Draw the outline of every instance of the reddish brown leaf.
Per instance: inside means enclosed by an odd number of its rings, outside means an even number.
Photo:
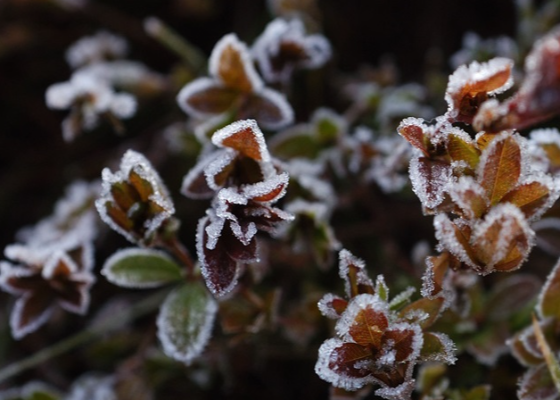
[[[397,362],[401,362],[406,360],[414,351],[413,347],[414,339],[416,332],[411,329],[392,329],[386,331],[383,339],[384,341],[391,340],[396,351],[396,356],[395,358]]]
[[[257,161],[262,161],[263,159],[262,149],[263,143],[258,139],[256,133],[251,125],[239,125],[238,129],[234,132],[221,140],[221,144],[225,147],[232,148],[245,156]]]
[[[242,119],[251,118],[256,119],[263,128],[275,129],[288,125],[293,119],[293,111],[285,99],[279,93],[266,89],[258,93],[252,95],[248,97],[243,105],[238,111],[238,118]]]
[[[422,127],[418,124],[414,124],[409,122],[405,123],[406,119],[398,128],[398,133],[402,136],[412,145],[421,151],[427,157],[429,157],[429,153],[428,148],[429,141]]]
[[[489,148],[483,169],[481,180],[481,184],[485,189],[491,205],[495,205],[510,191],[514,188],[518,181],[521,171],[521,154],[519,146],[516,140],[512,136],[508,136],[503,139],[495,142],[493,146]]]
[[[208,237],[205,229],[209,223],[208,218],[201,220],[201,226],[199,226],[199,235],[202,235],[197,244],[197,250],[202,271],[204,278],[209,289],[217,296],[221,296],[229,292],[234,286],[236,282],[238,271],[238,263],[233,259],[229,255],[222,238],[218,239],[216,246],[212,249],[207,249]]]
[[[105,205],[107,214],[111,219],[116,224],[124,230],[127,231],[131,231],[133,227],[133,223],[122,209],[114,206],[112,202],[106,202]]]
[[[502,198],[502,202],[509,202],[515,205],[521,209],[527,218],[529,218],[538,213],[547,202],[550,192],[548,187],[538,181],[533,182],[521,185],[508,193]]]
[[[48,290],[38,290],[25,295],[19,299],[13,311],[15,314],[11,321],[13,325],[12,329],[15,337],[20,337],[38,328],[42,323],[46,322],[46,314],[49,314],[52,310],[53,302],[52,304],[53,298],[51,294]]]
[[[257,242],[255,236],[246,247],[243,243],[241,243],[232,233],[231,235],[230,229],[226,228],[222,231],[222,238],[219,239],[223,241],[227,254],[233,259],[240,262],[245,263],[256,261],[258,259],[257,252]]]
[[[369,346],[376,349],[380,348],[382,338],[384,333],[388,326],[388,320],[384,313],[376,311],[370,307],[367,307],[359,311],[354,321],[350,327],[349,332],[355,342],[363,346]]]
[[[237,90],[226,87],[224,87],[217,85],[203,88],[201,90],[192,92],[182,100],[186,102],[189,107],[198,112],[204,114],[220,114],[232,108],[235,102],[239,97],[239,93]]]
[[[358,361],[365,360],[371,357],[371,353],[367,348],[354,343],[341,343],[340,346],[334,348],[330,357],[329,367],[330,369],[338,372],[339,374],[354,377],[365,377],[371,373],[364,368],[355,368],[354,366]]]
[[[247,93],[251,92],[255,89],[254,84],[254,77],[250,76],[251,73],[255,74],[253,67],[250,63],[250,56],[244,44],[238,40],[236,36],[232,35],[228,35],[222,39],[215,49],[216,54],[212,54],[212,58],[211,62],[216,64],[215,68],[216,75],[227,87],[236,89],[243,92]]]

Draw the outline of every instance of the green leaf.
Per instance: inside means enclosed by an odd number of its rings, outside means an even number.
[[[194,281],[185,284],[172,292],[163,303],[157,320],[158,336],[162,344],[164,352],[170,357],[183,362],[189,365],[195,358],[199,356],[210,339],[216,313],[218,309],[217,303],[200,281]]]
[[[421,358],[425,361],[435,361],[452,364],[456,361],[455,352],[455,345],[447,335],[440,333],[424,332],[423,337],[423,345],[421,351]]]
[[[151,288],[159,286],[182,279],[182,271],[180,266],[170,257],[167,254],[157,250],[136,248],[121,249],[111,256],[105,263],[102,270],[102,274],[112,283],[119,286],[129,288]]]

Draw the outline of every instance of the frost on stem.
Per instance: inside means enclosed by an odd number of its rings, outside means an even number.
[[[154,240],[157,233],[172,216],[175,212],[173,204],[167,190],[157,172],[144,156],[132,150],[128,150],[122,158],[119,171],[112,173],[108,168],[104,169],[102,174],[103,186],[100,198],[96,200],[96,206],[99,213],[104,222],[131,242],[143,245],[149,245]]]
[[[310,69],[318,68],[327,62],[331,55],[330,45],[326,38],[319,34],[306,35],[303,23],[298,19],[285,20],[278,18],[269,23],[262,34],[257,38],[252,48],[252,53],[257,62],[266,81],[287,83],[296,69]]]
[[[263,128],[277,129],[287,125],[293,121],[293,110],[283,95],[276,91],[265,87],[263,82],[252,63],[251,57],[247,46],[237,38],[236,34],[227,34],[215,46],[209,60],[209,71],[210,77],[199,78],[189,83],[179,92],[177,99],[179,106],[190,116],[197,119],[203,119],[227,113],[231,114],[235,119],[255,118]]]
[[[203,157],[184,178],[181,192],[191,198],[213,198],[211,205],[206,214],[199,222],[197,234],[197,250],[202,272],[208,287],[215,295],[222,296],[230,291],[235,287],[243,265],[258,260],[256,236],[258,231],[274,233],[283,222],[293,220],[293,215],[271,206],[285,195],[289,177],[270,156],[262,133],[255,120],[242,120],[233,123],[215,132],[211,139],[212,143],[219,148]]]

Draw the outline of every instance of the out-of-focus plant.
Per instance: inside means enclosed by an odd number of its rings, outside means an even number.
[[[115,151],[101,150],[101,181],[72,183],[51,216],[17,233],[17,243],[6,246],[0,270],[0,288],[15,298],[9,309],[9,331],[32,355],[0,369],[0,381],[13,379],[14,385],[0,392],[0,399],[143,399],[220,396],[242,381],[280,384],[289,398],[301,369],[310,385],[332,399],[489,399],[495,392],[530,400],[560,398],[558,318],[560,266],[549,272],[545,262],[534,262],[531,255],[535,246],[556,255],[560,159],[560,134],[554,120],[560,109],[560,30],[545,17],[546,9],[558,15],[558,2],[517,2],[521,38],[483,38],[471,32],[450,62],[455,71],[430,71],[438,80],[403,84],[398,81],[398,66],[389,62],[349,76],[337,70],[337,50],[321,30],[320,2],[275,0],[266,4],[274,19],[250,34],[227,33],[216,42],[208,57],[155,16],[145,19],[145,32],[179,58],[169,74],[156,72],[143,62],[126,60],[135,43],[103,29],[72,44],[64,55],[72,71],[68,81],[49,85],[45,98],[48,108],[69,111],[62,121],[62,138],[73,146],[102,132],[106,121],[119,134]],[[40,378],[53,383],[23,382],[16,375],[88,342],[83,364],[67,377],[52,373]],[[111,13],[93,2],[56,2],[67,12]],[[216,8],[217,1],[205,6],[178,0],[175,9]],[[435,243],[435,251],[424,249],[415,253],[410,249],[418,241]],[[425,229],[421,213],[433,217],[433,233]],[[289,381],[279,383],[287,361]],[[527,371],[512,365],[512,354]]]

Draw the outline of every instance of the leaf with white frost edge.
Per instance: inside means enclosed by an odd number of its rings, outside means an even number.
[[[164,252],[152,249],[132,248],[119,250],[107,259],[102,269],[102,274],[112,283],[119,286],[129,288],[152,288],[161,286],[168,283],[180,280],[182,277],[182,272],[180,266],[170,257]]]
[[[169,356],[188,365],[201,354],[210,339],[213,326],[218,307],[217,303],[201,282],[189,282],[173,291],[166,299],[162,305],[157,319],[158,337],[162,344],[164,352]]]

